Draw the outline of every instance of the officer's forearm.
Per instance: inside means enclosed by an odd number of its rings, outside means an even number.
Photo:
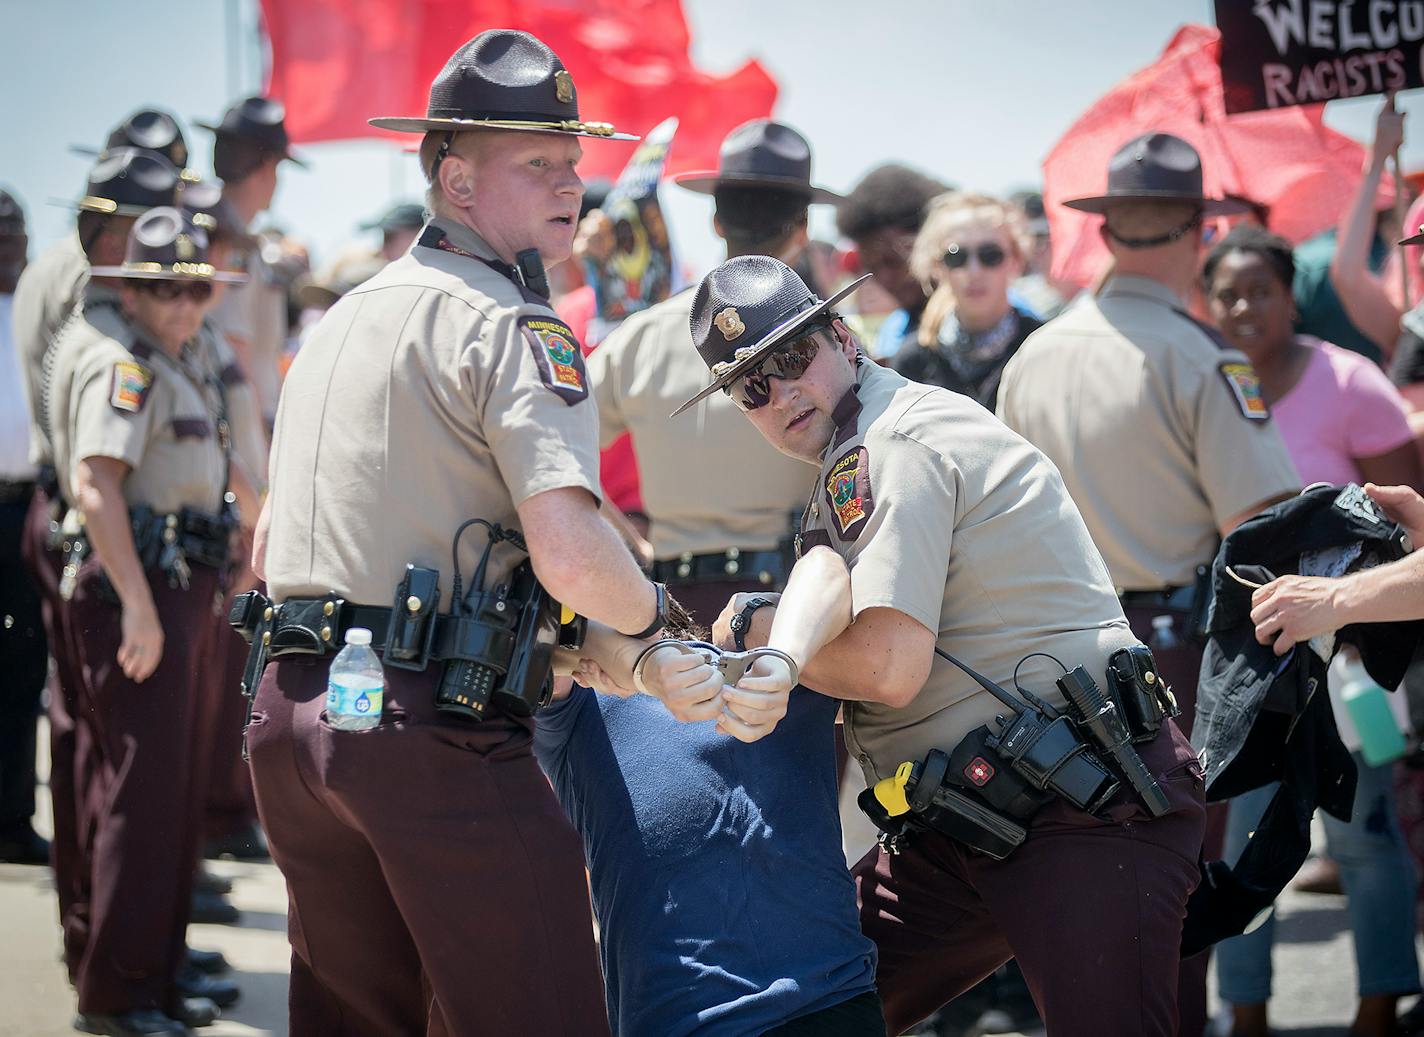
[[[816,546],[802,556],[793,567],[784,592],[772,614],[771,624],[764,643],[792,656],[802,670],[819,651],[847,628],[852,620],[852,602],[849,572],[842,558],[828,547]]]
[[[656,592],[615,530],[599,515],[595,498],[586,490],[569,487],[536,494],[518,506],[520,522],[536,576],[553,597],[576,612],[625,632],[640,632],[652,622],[657,611]]]
[[[134,544],[128,506],[122,494],[122,483],[129,470],[128,466],[112,458],[95,458],[81,460],[76,467],[77,503],[84,516],[86,532],[91,546],[124,606],[153,606],[151,592]]]

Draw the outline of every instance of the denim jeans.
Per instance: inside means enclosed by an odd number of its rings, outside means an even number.
[[[1359,995],[1406,994],[1420,990],[1420,976],[1414,941],[1414,902],[1418,879],[1398,824],[1393,792],[1392,764],[1371,768],[1354,752],[1359,777],[1352,821],[1346,824],[1322,812],[1329,855],[1339,864],[1354,943]],[[1260,1004],[1269,1001],[1272,974],[1270,957],[1274,931],[1274,915],[1253,933],[1223,941],[1217,948],[1219,996],[1231,1004]],[[1235,863],[1277,789],[1273,784],[1231,800],[1224,859]]]

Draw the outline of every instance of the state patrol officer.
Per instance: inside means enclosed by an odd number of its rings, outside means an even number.
[[[117,304],[119,282],[111,278],[90,278],[90,262],[111,266],[122,262],[133,221],[149,209],[174,203],[179,184],[178,169],[161,153],[130,147],[113,147],[97,159],[88,176],[85,193],[73,204],[78,211],[76,232],[52,247],[24,270],[14,296],[14,332],[31,418],[29,452],[39,472],[22,543],[25,561],[39,595],[50,649],[56,663],[57,688],[48,696],[51,766],[49,783],[54,822],[51,854],[71,981],[80,955],[88,914],[88,847],[77,821],[78,802],[86,775],[76,774],[78,753],[75,712],[82,676],[70,670],[63,621],[64,608],[57,588],[64,562],[55,533],[64,509],[62,489],[54,480],[52,449],[44,415],[46,378],[53,365],[52,347],[61,328],[82,303],[96,306]]]
[[[160,206],[136,221],[123,264],[93,267],[94,276],[120,279],[118,299],[87,304],[57,341],[45,407],[58,479],[72,510],[65,523],[71,545],[63,586],[71,668],[83,676],[79,713],[97,762],[77,768],[91,776],[80,821],[93,831],[90,920],[87,938],[74,968],[81,1030],[113,1034],[186,1033],[193,1006],[185,1005],[176,981],[184,962],[184,936],[197,844],[193,797],[202,793],[204,759],[196,740],[202,661],[211,641],[220,570],[227,562],[229,527],[222,516],[229,466],[221,388],[205,375],[193,345],[215,280],[237,280],[206,263],[206,235],[175,209]],[[211,1003],[204,1001],[200,1022],[213,1016]]]
[[[1190,617],[1204,614],[1205,575],[1223,537],[1252,514],[1299,489],[1301,484],[1247,359],[1187,313],[1185,303],[1198,272],[1203,217],[1244,210],[1245,204],[1203,196],[1201,159],[1188,143],[1169,134],[1151,133],[1127,142],[1111,159],[1106,194],[1065,202],[1071,207],[1105,216],[1101,231],[1116,267],[1096,298],[1085,299],[1033,334],[1006,367],[998,402],[999,417],[1055,461],[1107,565],[1135,634],[1153,645],[1157,662],[1178,697],[1184,730],[1191,734],[1202,649]],[[1200,1033],[1206,1022],[1206,954],[1183,964],[1182,1033]],[[1214,824],[1205,847],[1208,859],[1219,856],[1220,827]],[[1154,633],[1153,622],[1166,625],[1166,633]]]
[[[602,446],[606,447],[626,431],[632,435],[654,559],[653,578],[666,582],[698,621],[709,627],[734,593],[779,590],[789,573],[789,542],[810,478],[804,465],[771,449],[741,418],[725,396],[711,396],[685,417],[669,418],[669,412],[701,385],[706,371],[689,345],[687,326],[694,292],[691,288],[624,321],[586,360],[598,408]],[[715,230],[727,241],[728,255],[770,254],[793,264],[807,245],[807,204],[837,202],[839,195],[811,184],[811,151],[805,139],[790,126],[759,118],[737,127],[723,140],[717,172],[687,173],[674,179],[681,187],[716,197]]]
[[[577,341],[541,296],[540,264],[569,257],[580,205],[579,137],[630,139],[580,116],[574,79],[551,49],[525,32],[490,29],[459,48],[433,82],[426,116],[372,119],[376,127],[425,134],[420,151],[432,217],[410,252],[344,296],[322,318],[286,376],[276,423],[270,494],[258,531],[257,566],[272,595],[270,659],[257,687],[248,740],[259,813],[291,896],[291,1027],[297,1033],[597,1034],[606,1028],[580,845],[531,754],[532,722],[491,705],[479,724],[449,718],[434,708],[442,667],[404,668],[384,654],[384,709],[375,730],[342,731],[323,714],[330,660],[358,612],[380,618],[399,593],[399,613],[451,606],[452,552],[468,581],[486,545],[480,527],[455,542],[460,524],[478,518],[521,533],[539,581],[563,605],[635,637],[651,636],[665,623],[667,593],[645,579],[615,531],[598,514],[597,419]],[[409,566],[442,570],[438,593],[412,599],[397,588]],[[523,552],[503,541],[491,550],[484,588],[504,582]],[[385,623],[370,620],[376,648],[384,653]],[[283,652],[294,641],[309,655]]]
[[[949,754],[969,733],[1006,712],[1004,704],[933,653],[949,650],[982,675],[1030,688],[1052,705],[1063,705],[1054,679],[1077,664],[1102,680],[1111,654],[1134,643],[1109,577],[1055,468],[1036,450],[968,397],[912,382],[867,360],[832,306],[855,285],[822,302],[789,268],[771,258],[742,257],[719,265],[699,286],[692,308],[691,334],[714,379],[694,400],[723,389],[770,444],[819,468],[803,518],[802,544],[830,544],[850,568],[854,623],[802,669],[804,685],[845,700],[844,738],[872,785],[936,749]],[[1190,746],[1169,719],[1141,756],[1166,793],[1164,811],[1154,818],[1128,793],[1119,792],[1095,815],[1056,797],[1026,821],[1028,838],[1003,860],[983,855],[936,829],[916,832],[898,855],[878,847],[856,866],[863,929],[880,948],[878,982],[890,1035],[901,1032],[1015,956],[1053,1034],[1174,1034],[1177,949],[1187,897],[1194,883],[1203,820],[1201,774]],[[764,645],[774,608],[756,613],[746,643]]]

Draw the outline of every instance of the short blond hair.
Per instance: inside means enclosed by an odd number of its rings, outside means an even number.
[[[489,131],[473,130],[464,132],[430,131],[425,134],[419,148],[419,159],[422,173],[428,184],[424,199],[426,210],[431,213],[443,213],[444,194],[436,176],[432,176],[433,168],[438,154],[447,137],[451,137],[448,154],[457,154],[466,159],[478,164],[481,134]]]

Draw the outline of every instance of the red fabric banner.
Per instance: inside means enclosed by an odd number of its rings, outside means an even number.
[[[268,93],[287,105],[287,129],[294,142],[380,137],[410,139],[367,126],[369,117],[424,115],[430,83],[455,49],[486,28],[518,28],[534,33],[558,53],[575,80],[582,116],[642,135],[671,114],[681,120],[667,173],[715,167],[719,144],[728,131],[748,119],[770,115],[778,87],[756,60],[723,77],[698,71],[689,58],[689,31],[678,0],[261,0],[271,54]],[[615,177],[633,151],[634,144],[589,141],[579,171],[586,177]]]

